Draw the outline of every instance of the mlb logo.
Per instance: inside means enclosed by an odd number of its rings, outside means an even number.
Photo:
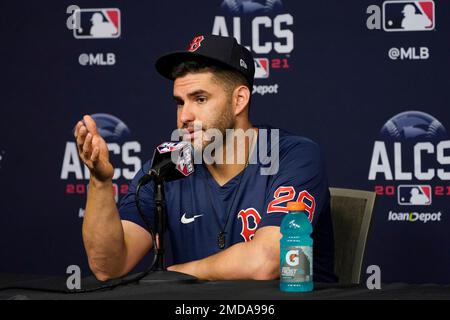
[[[435,7],[434,2],[430,0],[422,1],[385,1],[383,4],[383,26],[384,30],[389,32],[394,31],[429,31],[434,30],[435,24]]]
[[[97,39],[118,38],[121,34],[121,19],[120,10],[117,8],[100,8],[94,9],[83,9],[75,10],[74,14],[75,16],[75,20],[80,25],[73,29],[74,37],[78,39]]]
[[[255,72],[254,76],[256,79],[267,78],[269,77],[269,60],[266,58],[256,58],[254,59],[255,65]]]
[[[398,188],[398,205],[431,205],[432,201],[431,196],[431,185],[399,185]]]

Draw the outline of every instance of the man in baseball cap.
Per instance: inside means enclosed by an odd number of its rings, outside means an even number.
[[[318,252],[314,251],[314,276],[316,281],[335,281],[333,260],[334,246],[329,204],[329,194],[325,166],[320,148],[311,140],[268,126],[254,126],[249,120],[249,110],[255,69],[252,54],[233,38],[210,35],[198,35],[192,40],[186,50],[167,54],[157,59],[155,67],[160,74],[173,81],[173,98],[177,108],[177,127],[183,134],[183,140],[191,142],[196,150],[206,152],[209,146],[220,142],[214,150],[214,161],[195,165],[195,172],[186,178],[165,183],[168,231],[173,260],[167,261],[168,269],[192,275],[201,279],[276,279],[280,274],[280,224],[287,211],[286,203],[294,199],[305,202],[312,225],[319,230],[312,235]],[[127,194],[117,208],[110,190],[114,169],[109,161],[106,143],[97,133],[95,123],[89,116],[85,116],[84,123],[79,122],[75,133],[80,156],[92,172],[83,228],[83,237],[91,268],[98,279],[105,280],[122,276],[130,272],[154,244],[149,229],[155,229],[145,223],[154,221],[154,182],[141,189],[141,202],[144,209],[145,219],[140,216],[136,206],[134,192],[140,179],[152,167],[149,160],[135,176]],[[276,169],[267,174],[261,174],[267,164]],[[261,149],[267,153],[261,160]],[[239,133],[244,133],[243,139],[239,139]]]
[[[190,140],[197,151],[201,151],[210,143],[212,138],[205,133],[210,129],[217,129],[225,136],[226,129],[242,129],[257,132],[257,128],[253,128],[248,118],[248,110],[250,103],[255,69],[253,56],[249,50],[237,43],[236,38],[213,35],[197,35],[189,44],[185,50],[168,53],[157,59],[155,66],[157,71],[166,78],[174,81],[174,99],[178,106],[178,128],[185,130],[185,139]],[[194,125],[201,125],[201,130],[195,130]],[[186,105],[190,98],[196,98],[190,104]]]
[[[174,67],[185,61],[195,61],[213,64],[237,71],[243,75],[247,81],[250,88],[253,84],[254,74],[255,71],[253,57],[250,51],[243,46],[238,44],[235,38],[231,37],[225,37],[214,35],[201,35],[195,37],[190,43],[186,51],[179,51],[167,54],[159,58],[156,63],[156,69],[160,74],[169,79],[174,80],[172,72]]]

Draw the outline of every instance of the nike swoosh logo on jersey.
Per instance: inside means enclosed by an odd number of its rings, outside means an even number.
[[[185,216],[187,215],[186,214],[185,212],[181,218],[181,222],[184,224],[188,224],[194,222],[196,218],[203,216],[203,214],[199,215],[194,215],[194,216],[189,218]]]

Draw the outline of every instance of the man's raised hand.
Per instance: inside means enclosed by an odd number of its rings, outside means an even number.
[[[90,170],[91,175],[99,181],[104,182],[111,180],[114,174],[114,169],[112,165],[109,161],[109,153],[107,145],[104,139],[100,135],[97,130],[96,124],[92,117],[86,114],[83,118],[84,122],[79,120],[75,128],[75,137],[79,155],[82,160]]]

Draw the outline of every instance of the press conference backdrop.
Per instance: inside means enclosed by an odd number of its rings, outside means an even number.
[[[81,230],[89,174],[79,162],[73,136],[73,127],[83,114],[93,114],[107,142],[116,171],[114,178],[117,201],[126,192],[128,183],[160,142],[167,141],[176,125],[176,109],[171,97],[172,83],[158,75],[153,68],[155,59],[164,52],[185,48],[193,36],[211,33],[236,37],[240,43],[249,47],[255,56],[256,75],[250,119],[257,124],[269,124],[312,138],[325,150],[331,186],[371,190],[378,193],[363,271],[370,265],[379,265],[382,281],[450,283],[450,89],[450,3],[443,1],[316,0],[312,1],[285,0],[121,1],[92,1],[2,2],[0,23],[1,83],[0,151],[1,225],[0,273],[65,274],[68,265],[80,265],[84,276],[90,275],[82,243]],[[148,256],[140,268],[150,261]]]

